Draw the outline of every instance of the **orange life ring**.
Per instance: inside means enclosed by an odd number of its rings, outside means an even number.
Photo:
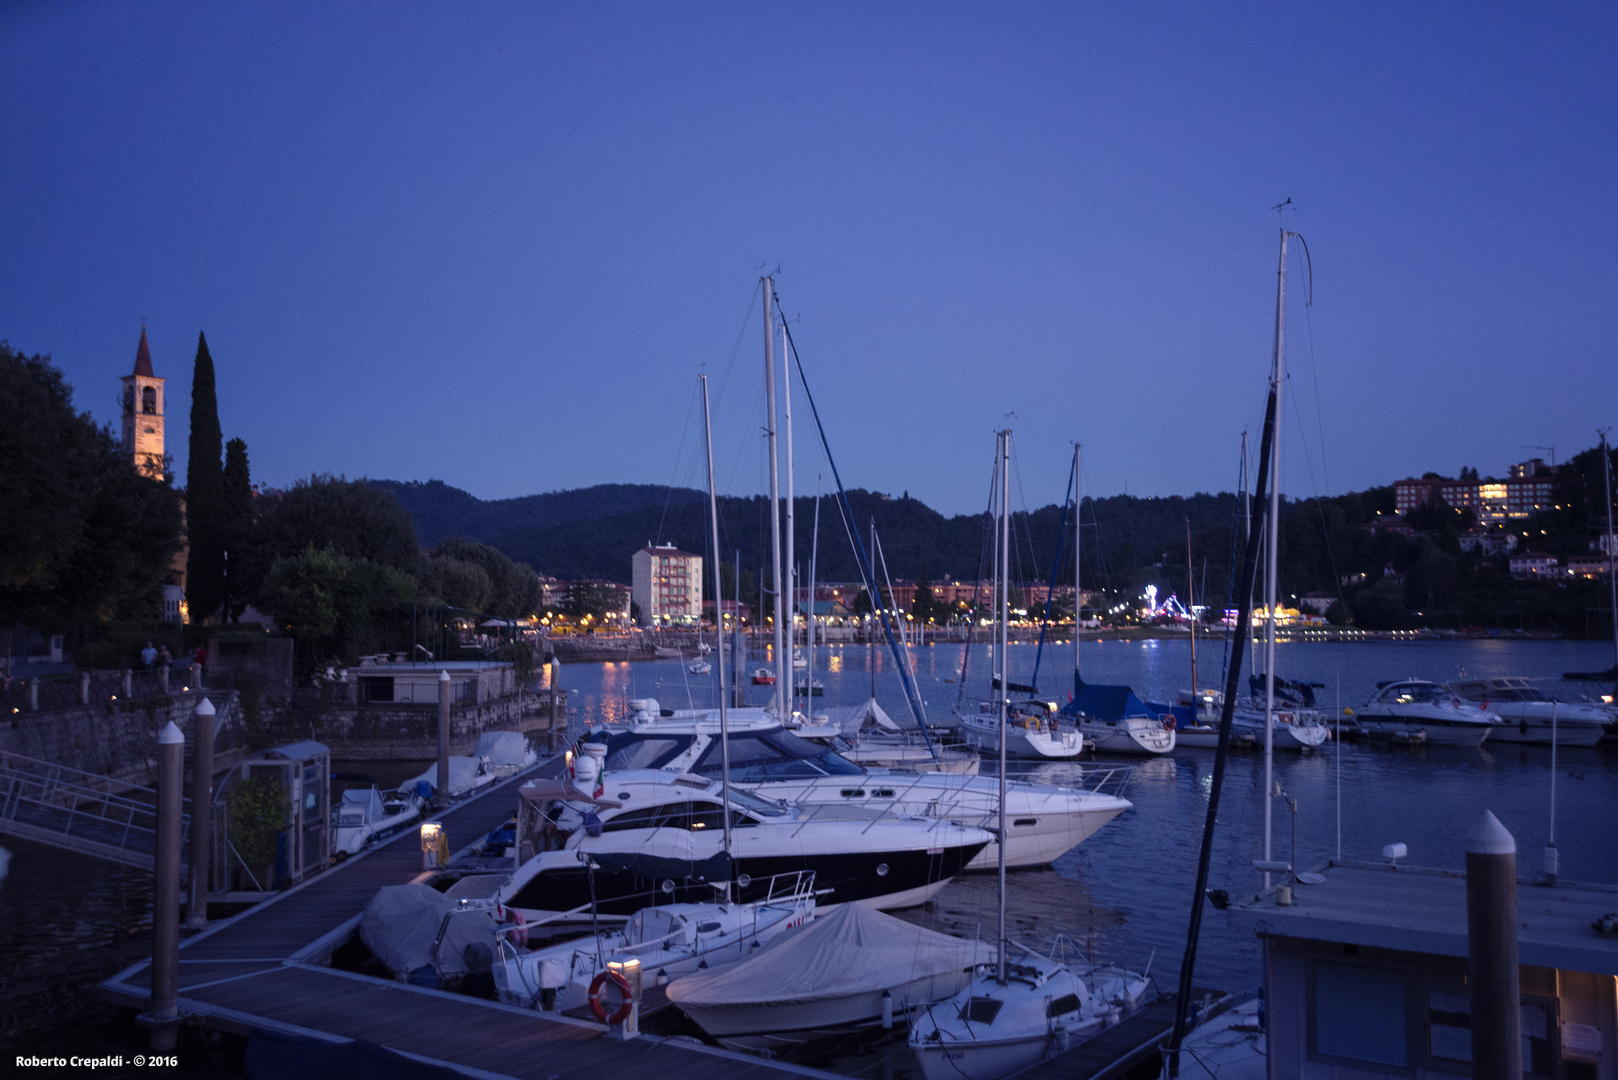
[[[599,1021],[611,1025],[621,1024],[628,1018],[633,1006],[632,990],[626,978],[619,972],[609,968],[599,973],[590,984],[588,992],[588,1003],[591,1011]],[[609,981],[617,986],[621,994],[622,1001],[617,1011],[609,1016],[601,1001],[601,989]]]

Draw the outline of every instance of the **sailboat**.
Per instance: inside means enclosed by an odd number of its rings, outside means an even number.
[[[1019,959],[1013,963],[1006,925],[1006,862],[1002,846],[998,866],[998,923],[996,964],[947,1001],[921,1010],[913,1019],[907,1043],[921,1065],[925,1080],[990,1080],[1015,1073],[1119,1023],[1138,1009],[1151,984],[1147,972],[1137,973],[1110,966],[1064,963],[1017,944]],[[998,827],[1003,836],[1007,825],[1005,799],[1008,738],[999,739],[1000,810]],[[1001,656],[1008,639],[1007,606],[999,605],[997,615]],[[1007,693],[999,695],[999,722],[1003,732],[1008,725]],[[1009,432],[1001,433],[1002,448],[1008,448]],[[1002,486],[1002,510],[1007,504]]]
[[[1038,701],[1009,702],[1010,692],[1020,687],[1009,680],[1009,650],[1005,639],[995,643],[995,660],[991,688],[995,693],[993,699],[977,703],[976,709],[961,709],[954,715],[961,742],[982,752],[1001,751],[1015,757],[1040,760],[1064,760],[1078,757],[1084,749],[1085,737],[1078,731],[1060,726],[1054,707]],[[997,435],[997,472],[999,488],[999,510],[996,533],[995,583],[994,588],[997,619],[1004,625],[1008,617],[1010,522],[1008,487],[1009,473],[1010,430]],[[1004,722],[1008,712],[1015,714],[1011,726]]]

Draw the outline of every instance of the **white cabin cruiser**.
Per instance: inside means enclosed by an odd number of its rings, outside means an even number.
[[[374,787],[344,791],[340,802],[333,812],[332,856],[335,861],[340,861],[359,852],[378,840],[393,834],[419,818],[424,802],[417,796],[395,794],[387,800]]]
[[[882,908],[912,907],[931,898],[990,842],[991,835],[979,828],[934,818],[909,817],[852,807],[794,807],[757,796],[732,783],[730,793],[731,854],[725,859],[725,803],[721,781],[684,772],[650,769],[612,769],[610,757],[607,772],[585,784],[598,795],[574,787],[571,779],[532,781],[521,788],[517,830],[519,865],[495,896],[530,922],[592,909],[605,916],[627,917],[654,903],[707,902],[716,882],[735,881],[731,898],[741,903],[762,899],[769,879],[802,871],[814,872],[818,889],[833,889],[827,900],[835,904],[858,902]],[[595,854],[686,860],[704,869],[682,882],[623,866],[622,860],[592,860]]]
[[[908,1046],[920,1061],[925,1080],[992,1080],[1015,1073],[1096,1035],[1138,1011],[1151,984],[1148,975],[1095,964],[1063,964],[1031,953],[1026,959],[1009,965],[1004,982],[993,969],[978,976],[952,999],[922,1011],[912,1022]]]
[[[730,903],[724,896],[728,882],[713,885],[714,897],[707,903],[675,903],[643,908],[618,928],[533,950],[522,947],[531,930],[526,926],[505,929],[497,938],[492,973],[499,999],[508,1004],[559,1011],[583,1007],[598,976],[610,966],[638,960],[646,980],[658,986],[686,974],[733,964],[747,958],[778,934],[808,922],[815,916],[814,874],[799,872],[764,883],[765,897],[749,903]],[[598,853],[594,857],[602,866],[621,861],[627,868],[671,879],[690,876],[689,864],[664,866],[644,857],[616,857]]]
[[[786,731],[763,709],[730,709],[729,713],[731,785],[767,799],[781,800],[807,810],[849,809],[947,819],[996,832],[999,782],[993,777],[864,769],[835,752]],[[1014,780],[1007,782],[1008,834],[1006,861],[1010,867],[1047,865],[1133,805],[1121,796],[1130,776],[1128,768],[1088,769],[1075,787],[1061,787]],[[620,729],[608,739],[607,768],[661,769],[719,779],[723,760],[717,710],[660,711],[654,699],[630,702],[638,710],[628,730]],[[969,863],[968,870],[995,868],[998,856],[993,841]],[[833,884],[822,874],[820,885]]]
[[[1477,679],[1459,679],[1447,685],[1459,697],[1498,715],[1504,723],[1491,731],[1490,741],[1551,744],[1553,717],[1555,722],[1555,741],[1562,746],[1594,746],[1600,741],[1612,719],[1609,709],[1596,703],[1558,701],[1548,697],[1528,679],[1519,677],[1493,677]]]
[[[1463,701],[1448,689],[1425,680],[1410,679],[1380,683],[1376,695],[1357,711],[1355,718],[1359,727],[1369,733],[1397,734],[1414,728],[1424,732],[1429,745],[1460,746],[1479,746],[1501,727],[1502,721],[1498,715]]]

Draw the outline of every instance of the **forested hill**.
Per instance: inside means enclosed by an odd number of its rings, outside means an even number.
[[[488,502],[437,481],[417,483],[373,481],[396,498],[414,520],[419,542],[428,547],[451,535],[489,543],[511,557],[564,580],[591,578],[628,582],[631,553],[649,541],[674,544],[702,554],[707,547],[706,495],[695,490],[644,485],[608,485]],[[1198,495],[1188,498],[1108,498],[1085,503],[1086,585],[1128,586],[1138,565],[1184,561],[1186,522],[1191,521],[1198,566],[1207,555],[1210,581],[1223,584],[1236,505],[1234,495]],[[985,515],[945,517],[914,498],[857,490],[849,491],[849,503],[862,538],[867,542],[872,519],[892,578],[972,578],[988,572]],[[769,524],[765,498],[720,498],[722,558],[757,571],[768,558]],[[1013,574],[1021,580],[1045,580],[1050,574],[1062,508],[1053,505],[1016,515]],[[838,502],[830,495],[821,501],[819,579],[853,581],[860,577]],[[814,499],[798,498],[796,508],[797,557],[806,569],[813,541]],[[1058,579],[1072,582],[1071,548],[1064,550]]]

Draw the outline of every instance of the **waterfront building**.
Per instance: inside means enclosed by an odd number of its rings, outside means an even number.
[[[1308,883],[1269,891],[1228,909],[1232,928],[1256,934],[1262,945],[1269,1076],[1297,1078],[1443,1077],[1472,1075],[1467,880],[1463,872],[1334,860]],[[1599,885],[1519,882],[1516,893],[1524,1077],[1588,1080],[1618,1076],[1618,934],[1600,931],[1618,909],[1618,889]]]
[[[632,556],[631,600],[639,607],[641,626],[689,625],[699,622],[702,614],[703,581],[702,556],[681,550],[672,544],[654,545],[650,542]]]
[[[1471,509],[1481,523],[1525,518],[1552,507],[1555,483],[1555,469],[1537,458],[1510,467],[1510,474],[1506,480],[1469,478],[1455,479],[1432,476],[1395,481],[1395,512],[1400,516],[1406,515],[1437,496],[1453,509]]]

